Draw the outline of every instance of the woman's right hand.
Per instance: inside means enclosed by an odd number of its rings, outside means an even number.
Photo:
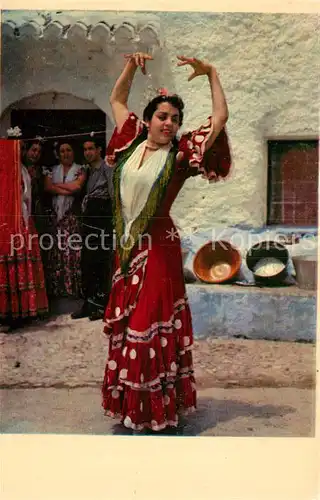
[[[143,74],[146,74],[146,61],[149,60],[153,60],[153,57],[148,54],[141,52],[137,52],[132,54],[127,54],[124,56],[127,60],[135,63],[136,67],[140,67]]]
[[[114,86],[110,96],[110,102],[114,119],[119,133],[120,133],[125,122],[129,118],[128,99],[130,90],[137,68],[140,67],[143,74],[146,75],[146,61],[153,60],[152,56],[142,52],[135,52],[137,53],[127,54],[124,56],[127,62]]]

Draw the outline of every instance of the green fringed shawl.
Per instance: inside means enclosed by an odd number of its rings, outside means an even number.
[[[113,215],[116,238],[117,251],[120,258],[121,271],[125,274],[129,266],[131,253],[138,241],[139,237],[143,235],[149,225],[151,219],[155,214],[161,203],[167,187],[174,171],[175,159],[177,152],[175,147],[171,148],[164,166],[158,176],[151,189],[145,205],[139,215],[132,224],[128,239],[124,242],[124,236],[125,224],[123,216],[120,191],[121,174],[125,163],[140,143],[142,143],[145,139],[142,133],[129,148],[122,153],[115,167],[113,179],[114,188]]]

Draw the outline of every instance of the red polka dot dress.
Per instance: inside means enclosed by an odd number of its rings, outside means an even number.
[[[141,121],[131,112],[120,133],[115,130],[107,150],[107,157],[115,154],[116,164],[114,174],[115,201],[114,212],[117,243],[114,273],[109,301],[105,313],[105,331],[109,339],[109,349],[102,391],[104,408],[107,416],[118,417],[126,427],[139,431],[145,428],[159,431],[168,426],[177,427],[179,414],[196,409],[196,390],[192,357],[193,337],[191,316],[184,282],[180,238],[169,213],[173,202],[187,178],[199,174],[210,180],[216,181],[227,176],[230,169],[230,153],[226,131],[222,130],[212,147],[205,153],[205,142],[211,126],[211,119],[196,131],[183,135],[177,146],[171,146],[161,158],[160,166],[153,180],[147,197],[138,210],[138,214],[132,223],[129,238],[131,245],[123,244],[126,225],[124,214],[125,204],[122,189],[125,175],[131,175],[131,171],[126,172],[128,163],[143,145],[144,127]],[[183,153],[182,161],[176,162],[178,151]],[[138,188],[143,179],[133,179]]]

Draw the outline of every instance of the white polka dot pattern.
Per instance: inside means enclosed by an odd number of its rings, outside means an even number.
[[[132,279],[132,284],[135,285],[139,283],[139,277],[138,275],[134,275]]]
[[[118,399],[120,395],[118,390],[113,390],[111,394],[113,395],[111,396],[115,399]]]
[[[165,337],[161,337],[160,342],[162,347],[166,347],[168,342],[167,343],[167,339]]]
[[[124,420],[124,425],[127,427],[131,427],[132,423],[132,421],[130,417],[128,416],[126,416]]]
[[[176,319],[178,320],[175,320],[174,325],[176,329],[181,329],[182,325],[182,323],[180,319]]]
[[[131,350],[129,355],[131,359],[136,359],[137,355],[137,353],[135,349],[133,349]]]
[[[197,143],[202,143],[204,139],[204,136],[202,135],[196,135],[195,138],[194,138]]]

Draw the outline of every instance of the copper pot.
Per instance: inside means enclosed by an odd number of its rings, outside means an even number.
[[[235,279],[240,269],[242,260],[240,252],[229,242],[220,240],[221,241],[210,241],[201,247],[197,252],[194,258],[193,267],[195,275],[203,282],[216,284],[229,282]]]

